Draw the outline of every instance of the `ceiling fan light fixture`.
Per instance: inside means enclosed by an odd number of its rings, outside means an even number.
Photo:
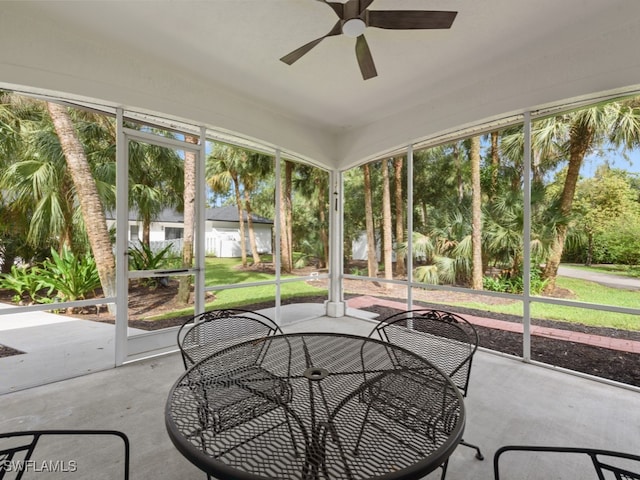
[[[366,24],[362,19],[358,18],[353,18],[344,22],[342,26],[342,33],[347,36],[352,38],[356,38],[363,34],[366,28]]]
[[[403,10],[369,10],[370,5],[376,0],[316,0],[330,7],[338,15],[338,20],[328,33],[305,44],[279,59],[288,65],[292,65],[326,38],[336,36],[341,34],[356,39],[355,53],[363,79],[366,80],[377,76],[375,64],[364,33],[368,27],[395,30],[437,29],[449,29],[458,13],[454,11]]]

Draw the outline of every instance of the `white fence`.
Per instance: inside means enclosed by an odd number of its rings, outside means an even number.
[[[209,236],[205,238],[205,255],[210,256],[215,256],[221,258],[237,258],[241,257],[241,246],[239,240],[232,240]],[[156,253],[171,245],[169,250],[172,255],[181,256],[183,247],[183,239],[172,239],[174,240],[154,241],[150,242],[151,250]],[[266,246],[259,246],[259,253],[263,254],[270,253]],[[247,238],[245,246],[248,255],[251,254],[249,242]],[[129,247],[140,246],[140,241],[129,242]]]

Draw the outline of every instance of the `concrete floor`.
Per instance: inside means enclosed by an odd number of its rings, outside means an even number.
[[[467,412],[466,441],[481,445],[486,461],[476,461],[472,449],[459,447],[450,460],[448,479],[493,479],[492,456],[498,447],[505,444],[530,444],[575,445],[640,453],[640,395],[634,391],[602,383],[481,351],[476,354],[466,406]],[[105,428],[121,430],[127,434],[131,442],[131,479],[204,479],[204,475],[181,456],[170,442],[164,427],[164,405],[168,391],[183,369],[179,355],[174,353],[128,364],[122,367],[6,394],[0,396],[0,431],[54,428]],[[370,330],[371,322],[349,317],[339,319],[322,317],[283,326],[284,331],[326,331],[352,333],[364,333]],[[507,479],[551,478],[540,474],[541,463],[519,462],[520,467],[525,466],[527,472],[509,475],[508,471],[502,476]],[[571,468],[566,476],[559,474],[552,478],[580,479]],[[434,473],[427,478],[438,478],[440,472]]]
[[[115,360],[114,326],[110,324],[83,320],[61,315],[41,311],[0,315],[0,345],[4,345],[26,353],[26,355],[16,355],[0,358],[0,394],[14,391],[114,367]],[[144,330],[129,328],[129,336],[144,334]],[[8,305],[0,304],[0,309],[9,309]]]

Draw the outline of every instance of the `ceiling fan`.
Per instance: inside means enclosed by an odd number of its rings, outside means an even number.
[[[450,28],[458,12],[448,11],[386,10],[369,10],[368,8],[374,0],[349,0],[345,3],[325,0],[317,0],[330,6],[340,19],[327,34],[308,43],[284,56],[280,60],[289,65],[293,64],[317,45],[325,38],[342,34],[357,39],[355,49],[357,60],[364,80],[376,77],[377,73],[371,52],[364,35],[366,27],[372,27],[388,29],[446,29]]]

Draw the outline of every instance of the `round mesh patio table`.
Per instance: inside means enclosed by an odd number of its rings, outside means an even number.
[[[405,349],[375,339],[341,334],[303,333],[280,335],[241,343],[216,353],[196,364],[182,375],[172,387],[166,404],[165,419],[168,433],[174,445],[187,459],[204,471],[218,479],[350,479],[419,479],[438,467],[448,458],[462,438],[465,416],[462,396],[448,376],[426,360]]]

